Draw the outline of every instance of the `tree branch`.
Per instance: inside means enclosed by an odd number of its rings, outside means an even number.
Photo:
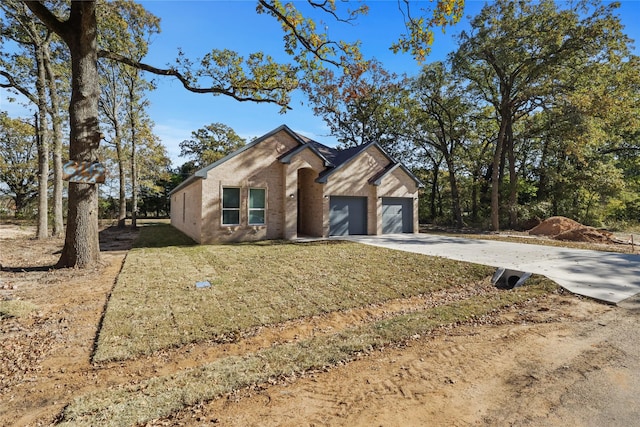
[[[67,41],[68,26],[66,25],[66,21],[61,21],[40,1],[24,1],[24,3],[38,19],[40,19],[46,26],[57,34],[63,39]]]
[[[259,4],[267,10],[281,22],[285,26],[290,30],[295,39],[303,45],[304,49],[311,53],[314,56],[321,61],[329,63],[336,66],[341,66],[340,62],[324,57],[320,52],[322,48],[331,44],[337,44],[333,42],[323,42],[315,48],[310,41],[299,32],[297,26],[293,23],[273,5],[264,0],[259,0]],[[319,5],[315,5],[310,3],[316,7],[320,7]]]
[[[602,149],[598,151],[601,154],[608,154],[621,152],[630,151],[640,151],[640,147],[636,146],[629,146],[625,147],[620,147],[614,148]]]
[[[27,90],[27,89],[20,85],[18,83],[9,73],[3,70],[0,70],[0,75],[4,77],[8,80],[8,83],[0,83],[0,87],[5,88],[11,88],[15,89],[30,100],[32,103],[37,104],[37,98]]]
[[[218,87],[213,87],[205,88],[194,86],[188,78],[177,70],[173,68],[163,69],[159,68],[137,61],[131,59],[116,53],[103,50],[98,50],[98,58],[104,58],[113,60],[141,70],[149,72],[158,75],[175,77],[180,81],[185,89],[195,93],[207,93],[223,95],[231,97],[236,100],[243,102],[248,101],[260,103],[273,103],[291,110],[291,108],[274,99],[268,99],[249,96],[243,96],[238,94],[235,87],[224,88]]]

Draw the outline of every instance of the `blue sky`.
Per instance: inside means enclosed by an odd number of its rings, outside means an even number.
[[[180,47],[190,59],[200,58],[212,49],[232,49],[246,56],[252,52],[263,51],[277,58],[287,60],[283,51],[282,32],[275,19],[255,12],[256,1],[250,0],[224,1],[220,0],[153,0],[140,2],[150,12],[161,18],[161,33],[154,37],[145,62],[161,68],[173,62]],[[224,123],[248,140],[266,133],[282,124],[286,124],[294,130],[329,145],[335,144],[335,139],[328,135],[328,130],[321,118],[315,116],[310,106],[304,104],[305,98],[299,94],[293,95],[292,110],[280,115],[278,106],[265,104],[242,103],[220,96],[190,93],[174,78],[150,76],[156,81],[158,89],[148,95],[151,105],[148,112],[155,123],[155,133],[160,137],[175,167],[187,160],[179,157],[179,142],[190,137],[192,131],[214,122]],[[387,48],[403,30],[403,22],[395,0],[368,1],[371,10],[354,25],[339,24],[328,17],[324,18],[331,37],[350,41],[361,40],[364,56],[377,58],[391,71],[416,75],[421,68],[409,55],[394,55]],[[484,5],[484,1],[467,0],[463,20],[444,34],[437,29],[432,52],[427,61],[441,60],[456,48],[455,35],[468,28],[468,17],[476,15]],[[634,40],[640,40],[640,0],[623,0],[619,12],[627,34]],[[7,102],[7,92],[0,89],[0,110],[9,111],[9,115],[30,115],[16,105]],[[413,2],[428,8],[431,4],[427,1]]]
[[[245,54],[257,51],[263,51],[283,60],[289,59],[283,51],[282,31],[275,18],[255,13],[255,1],[200,1],[141,1],[147,10],[162,18],[161,25],[162,32],[153,40],[148,57],[148,62],[165,65],[176,56],[177,49],[181,48],[189,58],[199,58],[214,48],[229,48]],[[189,93],[175,79],[156,79],[159,89],[149,96],[152,103],[150,113],[156,123],[156,134],[162,138],[175,165],[187,160],[175,157],[179,154],[178,142],[190,137],[191,131],[213,122],[220,122],[232,127],[238,134],[248,140],[266,133],[284,123],[294,130],[329,145],[337,144],[322,119],[314,115],[302,94],[294,94],[290,112],[281,115],[277,105],[241,103],[224,97]],[[350,41],[361,40],[364,56],[377,58],[391,71],[413,75],[419,73],[420,67],[409,55],[394,55],[388,48],[405,27],[395,1],[369,1],[370,9],[366,16],[361,16],[353,26],[336,22],[328,16],[324,18],[330,37]],[[436,40],[430,60],[444,59],[449,51],[455,50],[455,43],[451,33],[460,31],[461,25],[444,34],[440,31],[436,31]],[[467,3],[466,13],[479,11],[484,2],[472,1]],[[430,2],[421,2],[427,8]]]

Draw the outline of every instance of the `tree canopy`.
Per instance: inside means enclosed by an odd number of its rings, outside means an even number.
[[[246,140],[237,135],[235,131],[230,127],[221,123],[212,123],[191,133],[191,139],[182,141],[180,144],[181,151],[180,156],[185,157],[194,162],[196,167],[201,168],[222,158],[240,148],[246,144]]]
[[[355,144],[367,138],[389,143],[390,151],[412,166],[426,183],[420,220],[446,222],[459,226],[470,222],[497,230],[503,226],[517,228],[528,220],[556,215],[566,215],[588,224],[601,225],[604,219],[631,218],[637,207],[637,169],[631,160],[638,146],[638,57],[630,54],[630,40],[622,31],[616,3],[604,4],[592,0],[562,5],[549,0],[538,2],[497,0],[484,6],[479,14],[471,19],[471,29],[460,34],[458,47],[444,63],[427,64],[419,75],[410,79],[394,77],[384,69],[384,64],[367,62],[350,74],[337,78],[326,70],[323,82],[311,84],[310,99],[336,136]]]
[[[7,186],[0,185],[0,192],[7,194],[14,200],[16,217],[25,214],[25,210],[38,195],[37,139],[33,117],[31,123],[23,119],[14,119],[9,117],[3,111],[0,115],[0,182]]]
[[[100,95],[98,67],[98,57],[114,60],[141,70],[156,74],[176,77],[186,89],[199,93],[210,93],[232,97],[236,100],[275,103],[286,109],[290,101],[290,93],[299,86],[300,78],[314,79],[326,63],[342,67],[362,60],[358,43],[330,39],[325,32],[318,30],[313,19],[304,16],[296,7],[295,3],[283,3],[279,0],[258,0],[256,12],[271,15],[281,23],[284,34],[284,50],[293,57],[290,63],[278,63],[262,52],[254,53],[245,58],[227,48],[216,48],[202,58],[197,65],[183,55],[179,55],[174,66],[167,68],[160,68],[141,62],[140,58],[130,57],[126,50],[116,51],[98,45],[99,28],[102,23],[98,18],[97,1],[72,1],[69,8],[62,12],[41,1],[24,1],[34,15],[52,32],[58,35],[69,49],[71,60],[71,84],[72,92],[69,110],[70,145],[69,158],[78,161],[96,162],[100,140],[98,102]],[[95,264],[99,257],[97,226],[97,190],[88,184],[69,183],[69,208],[65,244],[58,265],[85,267]],[[411,2],[397,2],[404,15],[407,32],[400,35],[397,43],[392,46],[394,50],[409,52],[418,60],[423,59],[430,47],[434,27],[444,27],[458,21],[462,12],[463,0],[438,0],[430,11],[417,14],[411,8]],[[330,1],[318,3],[310,0],[307,5],[340,21],[351,21],[368,9],[364,4],[353,10],[345,9],[343,4]]]

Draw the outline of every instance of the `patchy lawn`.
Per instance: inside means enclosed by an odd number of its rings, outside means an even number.
[[[169,415],[180,410],[249,386],[276,381],[280,378],[302,376],[308,371],[327,368],[350,361],[357,357],[389,345],[400,343],[429,332],[436,328],[482,317],[503,308],[541,295],[556,288],[546,280],[534,279],[536,284],[510,292],[495,292],[471,297],[462,301],[452,302],[428,309],[401,315],[356,327],[346,329],[339,333],[319,335],[309,339],[273,346],[259,352],[222,358],[215,362],[167,376],[157,377],[131,385],[89,394],[77,399],[65,409],[62,425],[113,426],[136,425]]]
[[[129,253],[109,301],[97,344],[94,361],[103,362],[126,359],[168,348],[201,341],[230,342],[251,334],[261,326],[384,302],[392,299],[409,297],[448,288],[474,284],[490,276],[493,268],[339,241],[325,241],[310,243],[263,242],[252,244],[205,246],[186,246],[183,236],[168,225],[142,227],[140,241],[152,247],[134,249]],[[157,247],[154,236],[161,238],[164,245],[170,245],[172,234],[181,246]],[[211,287],[198,289],[195,282],[210,281]]]
[[[382,304],[386,301],[442,293],[438,300],[406,311],[388,312],[371,321],[337,330],[314,333],[310,338],[281,343],[245,355],[224,357],[216,361],[170,375],[155,377],[123,387],[112,388],[78,397],[65,409],[62,421],[71,425],[129,425],[147,422],[245,387],[340,364],[389,345],[398,344],[442,326],[479,319],[507,307],[553,291],[557,287],[546,279],[534,278],[531,285],[514,291],[500,291],[489,284],[493,268],[339,241],[324,241],[312,243],[265,242],[214,246],[192,246],[173,229],[166,226],[143,227],[139,241],[150,247],[134,249],[129,253],[108,303],[94,356],[96,362],[120,361],[195,342],[231,342],[248,337],[264,326],[341,311]],[[195,282],[210,281],[211,287],[199,288]],[[161,235],[162,244],[153,239]]]
[[[92,270],[47,270],[55,261],[63,240],[32,241],[26,238],[3,240],[0,303],[0,333],[3,337],[0,371],[0,424],[45,425],[60,423],[71,425],[189,425],[219,422],[226,426],[236,410],[227,403],[246,395],[237,425],[282,425],[277,416],[283,414],[295,424],[364,425],[388,423],[371,415],[367,422],[353,423],[340,414],[369,414],[386,407],[394,417],[403,411],[397,405],[411,404],[411,419],[442,419],[440,414],[459,413],[456,404],[440,411],[438,405],[457,395],[469,406],[461,386],[484,384],[486,395],[476,401],[501,406],[523,392],[520,386],[505,394],[492,379],[510,373],[530,379],[530,365],[505,367],[501,362],[527,360],[532,344],[521,335],[532,328],[531,336],[544,341],[539,348],[548,351],[549,332],[577,321],[609,309],[553,290],[558,288],[545,279],[532,277],[525,288],[506,292],[490,285],[491,268],[335,241],[300,244],[277,242],[201,247],[166,225],[145,225],[135,250],[124,252],[137,233],[114,228],[101,231],[102,264]],[[277,397],[301,397],[300,406],[278,409]],[[563,371],[583,375],[584,367],[560,358]],[[257,404],[250,398],[272,397],[274,406]],[[194,283],[208,279],[213,287],[200,289]],[[563,342],[579,334],[562,331]],[[282,394],[280,384],[291,388],[291,394]],[[476,418],[484,415],[475,408],[468,409]],[[321,390],[309,392],[310,383]],[[433,394],[444,386],[443,395]],[[611,360],[605,351],[601,360]]]

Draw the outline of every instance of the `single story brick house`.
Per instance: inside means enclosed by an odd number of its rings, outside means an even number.
[[[249,241],[267,239],[293,239],[304,236],[315,237],[358,234],[414,233],[418,231],[418,189],[421,183],[406,167],[392,158],[375,142],[341,151],[328,147],[292,131],[289,127],[283,125],[239,149],[233,153],[199,170],[171,192],[171,224],[198,242],[203,244],[232,241]]]

